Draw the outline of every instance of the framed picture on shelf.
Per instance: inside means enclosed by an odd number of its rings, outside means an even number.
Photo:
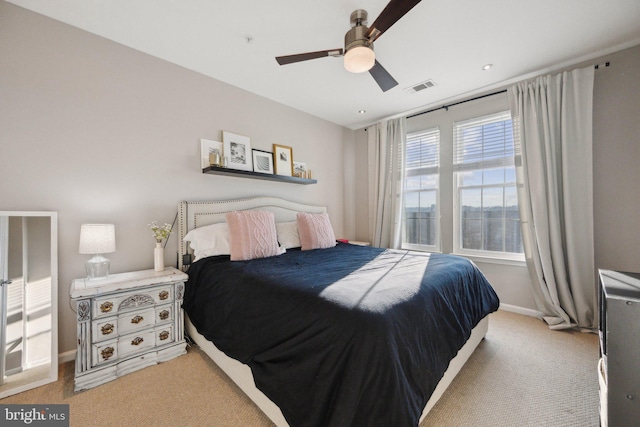
[[[249,171],[253,171],[250,138],[246,136],[239,135],[228,131],[222,131],[223,137],[224,152],[227,159],[227,167],[233,169]]]
[[[293,174],[295,177],[304,178],[309,178],[308,173],[307,167],[306,163],[293,161]]]
[[[269,174],[274,174],[273,153],[260,150],[254,149],[252,150],[253,158],[253,168],[254,172]]]
[[[223,157],[223,143],[216,141],[204,139],[200,139],[201,147],[201,168],[203,169],[212,165],[221,166]]]
[[[273,150],[274,164],[275,174],[279,175],[288,176],[293,176],[293,160],[292,149],[291,147],[275,144],[273,144]]]

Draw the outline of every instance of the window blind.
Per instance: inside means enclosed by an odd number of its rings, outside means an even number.
[[[513,132],[510,113],[508,111],[454,123],[454,171],[473,170],[509,166],[514,166],[514,154]]]
[[[426,130],[409,134],[406,136],[406,161],[405,168],[407,176],[434,174],[438,174],[439,164],[439,128],[433,128]]]

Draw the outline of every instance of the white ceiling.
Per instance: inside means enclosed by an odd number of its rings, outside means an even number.
[[[350,29],[349,15],[356,9],[366,9],[371,25],[388,0],[104,0],[7,0],[12,3],[144,52],[352,129],[357,129],[384,118],[441,105],[454,99],[473,95],[499,86],[628,47],[640,44],[640,0],[423,0],[375,42],[376,58],[400,84],[384,94],[369,74],[351,74],[344,69],[341,58],[328,57],[279,67],[273,57],[343,47],[344,34]],[[411,95],[402,89],[431,78],[437,86]],[[485,72],[480,67],[490,62],[494,67]]]

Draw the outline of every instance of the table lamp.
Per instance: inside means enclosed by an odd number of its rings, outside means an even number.
[[[101,255],[103,254],[115,252],[116,248],[115,237],[115,224],[82,224],[81,227],[79,247],[79,253],[84,254],[93,254],[94,256],[86,262],[86,271],[88,279],[105,279],[109,274],[110,264],[110,260]]]

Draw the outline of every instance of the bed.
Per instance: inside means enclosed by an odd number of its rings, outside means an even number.
[[[338,243],[331,247],[309,250],[290,247],[284,253],[271,257],[231,262],[228,255],[200,253],[197,261],[189,266],[184,305],[187,333],[199,346],[256,404],[278,426],[417,425],[437,401],[487,332],[489,313],[497,309],[499,301],[492,288],[473,263],[457,256],[382,249]],[[301,211],[314,218],[327,217],[325,207],[311,206],[269,196],[241,200],[181,202],[179,206],[179,268],[183,268],[193,250],[184,239],[193,230],[200,228],[199,232],[226,223],[228,213],[253,211],[270,212],[277,225],[294,225]]]

